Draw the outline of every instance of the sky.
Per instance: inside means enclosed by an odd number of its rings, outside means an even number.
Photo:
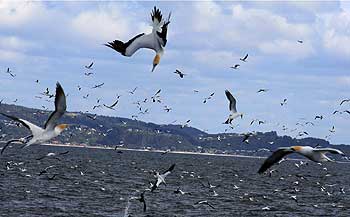
[[[9,1],[0,1],[0,98],[6,103],[38,108],[54,109],[53,103],[37,98],[48,87],[52,93],[58,80],[67,94],[67,110],[72,111],[86,111],[103,115],[132,118],[136,114],[139,120],[161,124],[181,124],[190,119],[190,125],[210,133],[224,132],[229,126],[222,124],[229,116],[228,103],[224,92],[227,88],[237,98],[237,111],[244,113],[243,119],[233,120],[234,128],[226,132],[277,131],[279,135],[289,135],[295,137],[299,131],[307,131],[310,137],[327,138],[332,144],[350,144],[350,135],[348,131],[350,115],[346,113],[331,114],[336,110],[342,111],[350,109],[350,103],[339,106],[342,99],[350,98],[350,2],[324,2],[292,2],[188,1],[184,2],[92,1],[59,1],[55,2]],[[171,12],[171,21],[168,32],[168,42],[163,56],[155,71],[151,72],[154,50],[141,49],[131,57],[125,57],[102,44],[116,39],[125,41],[142,32],[151,33],[151,11],[154,6],[160,8],[165,17]],[[160,88],[162,103],[142,103],[142,110],[148,109],[150,114],[140,114],[135,102],[151,96]],[[92,109],[100,98],[100,104],[112,104],[118,95],[122,95],[115,111],[105,108]],[[182,79],[172,72],[177,68],[187,75]],[[249,124],[254,119],[264,120],[266,124]],[[202,100],[214,92],[214,96],[204,104]],[[246,62],[239,61],[245,54],[250,54]],[[91,89],[94,85],[104,83],[103,88]],[[9,67],[16,77],[12,77],[5,71]],[[315,115],[322,115],[324,120],[314,120]],[[93,70],[85,69],[93,60]],[[230,69],[235,64],[241,65],[238,70]],[[286,98],[288,102],[283,107],[279,104]],[[169,112],[164,111],[164,105],[173,109]],[[269,89],[264,93],[256,93],[260,89]],[[137,87],[134,95],[127,93]],[[314,122],[314,126],[304,124],[308,121]],[[84,75],[86,71],[94,72],[89,76]],[[334,125],[336,133],[329,131]],[[89,93],[87,100],[82,97]]]

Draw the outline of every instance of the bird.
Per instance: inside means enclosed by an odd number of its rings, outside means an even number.
[[[232,120],[233,120],[239,116],[242,118],[243,118],[243,114],[242,113],[238,113],[236,107],[236,100],[228,90],[225,90],[225,92],[226,96],[229,101],[229,109],[231,112],[231,113],[228,118],[224,123],[225,124],[231,124]]]
[[[131,91],[129,91],[130,94],[134,94],[137,89],[137,87],[136,87]]]
[[[259,89],[257,92],[257,93],[266,92],[269,90],[267,89]]]
[[[55,165],[51,165],[45,168],[39,172],[38,176],[40,176],[45,173],[48,173],[48,170],[54,167],[55,167]]]
[[[332,114],[334,115],[338,113],[342,114],[342,112],[341,111],[335,110]]]
[[[350,102],[350,99],[345,99],[341,101],[340,105],[340,107],[343,103]]]
[[[179,75],[181,79],[182,78],[185,76],[183,75],[187,75],[183,73],[177,69],[176,69],[174,73]]]
[[[282,106],[286,104],[287,104],[287,99],[286,98],[284,99],[283,100],[280,104]]]
[[[10,68],[7,68],[6,73],[10,75],[11,77],[15,77],[16,75],[12,73],[11,72]]]
[[[153,72],[155,68],[159,63],[162,56],[164,52],[164,48],[167,43],[167,36],[168,26],[170,22],[171,13],[169,13],[167,20],[163,20],[163,17],[161,11],[155,7],[151,13],[152,23],[153,28],[151,33],[147,34],[143,33],[137,35],[125,43],[119,40],[115,40],[112,42],[108,42],[105,46],[109,47],[118,52],[122,55],[129,57],[133,55],[136,51],[142,48],[146,48],[154,50],[156,54],[153,60],[153,66],[151,71]]]
[[[345,156],[345,154],[341,151],[337,149],[331,148],[314,148],[310,146],[292,146],[290,147],[282,147],[278,149],[270,156],[266,159],[260,168],[258,172],[258,173],[262,173],[264,172],[274,164],[278,162],[285,156],[289,154],[296,153],[302,155],[315,162],[324,162],[329,161],[333,162],[333,160],[332,160],[326,156],[326,153],[339,154],[343,156]]]
[[[112,109],[110,110],[115,110],[114,107],[118,104],[119,100],[116,100],[113,104],[109,106],[105,104],[102,105],[105,106],[107,108]]]
[[[181,129],[182,128],[188,127],[188,125],[191,120],[187,120],[184,124],[181,125]]]
[[[167,112],[170,112],[172,109],[169,107],[168,106],[164,106],[164,110]]]
[[[157,179],[154,181],[152,186],[151,191],[152,192],[157,188],[158,188],[160,184],[164,183],[166,185],[165,179],[173,170],[175,166],[175,164],[172,164],[169,169],[166,170],[163,174],[159,174],[159,172],[155,172],[157,173],[155,175]]]
[[[185,194],[191,195],[191,193],[189,192],[185,192],[183,191],[179,188],[178,188],[173,192],[176,194],[186,195]]]
[[[140,202],[143,203],[143,211],[146,212],[146,205],[145,196],[144,198],[145,191],[142,193],[141,193],[140,197],[136,199]]]
[[[248,134],[244,134],[244,136],[242,142],[249,144],[249,138],[254,134],[252,133],[246,133]]]
[[[92,89],[99,88],[100,88],[105,84],[103,83],[99,84],[98,84],[92,87]]]
[[[47,157],[53,157],[58,160],[60,161],[60,158],[56,157],[58,155],[64,155],[69,153],[69,151],[64,151],[66,152],[58,153],[59,154],[51,152],[43,156],[36,159],[37,160],[41,160]]]
[[[207,201],[208,200],[202,200],[204,201],[199,201],[194,204],[197,205],[203,205],[201,204],[206,205],[207,205],[213,209],[214,209],[216,208]]]
[[[321,115],[316,115],[314,119],[316,119],[314,120],[318,119],[322,120],[323,118],[323,116]]]
[[[298,43],[303,43],[303,41],[301,40],[297,40]]]
[[[235,69],[239,69],[240,65],[241,64],[235,64],[235,65],[230,67],[230,68]]]
[[[91,72],[85,72],[84,74],[87,76],[89,76],[95,73]]]
[[[13,139],[7,142],[1,151],[1,155],[8,145],[13,142],[19,142],[25,144],[24,148],[34,144],[39,143],[43,143],[59,135],[62,131],[68,127],[68,124],[61,124],[57,125],[58,118],[61,118],[66,111],[66,97],[63,89],[61,85],[57,81],[56,88],[55,107],[55,111],[51,113],[43,128],[40,127],[26,120],[15,117],[4,113],[0,113],[1,114],[11,119],[20,123],[31,131],[31,135],[20,139]]]
[[[95,62],[91,62],[91,64],[84,67],[87,69],[92,69],[92,67],[94,63]]]
[[[241,61],[246,62],[247,62],[248,54],[247,54],[242,58],[240,58]]]

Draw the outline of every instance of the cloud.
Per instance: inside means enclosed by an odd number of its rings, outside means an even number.
[[[276,41],[269,42],[265,42],[258,45],[259,48],[263,53],[271,55],[285,55],[285,54],[295,59],[301,59],[309,56],[315,52],[313,48],[310,43],[306,43],[300,44],[298,43],[294,40],[274,40]]]
[[[33,42],[26,40],[20,38],[15,36],[1,36],[0,34],[0,48],[12,50],[24,50],[32,47],[36,47],[37,45]]]
[[[200,50],[202,51],[197,51],[193,52],[193,56],[196,61],[202,64],[208,65],[214,67],[228,67],[232,65],[232,60],[237,59],[238,59],[238,56],[233,54],[232,52],[222,51],[204,50]]]
[[[71,25],[73,31],[79,34],[80,37],[86,39],[90,41],[99,43],[111,40],[117,38],[123,40],[127,40],[134,36],[134,34],[138,34],[145,31],[151,32],[151,27],[139,16],[137,12],[130,12],[126,6],[119,4],[108,4],[92,9],[88,11],[84,11],[72,18]]]
[[[0,60],[3,61],[15,62],[20,60],[24,58],[26,56],[23,53],[15,51],[7,50],[5,50],[0,48]]]
[[[326,50],[334,55],[341,56],[345,56],[347,59],[350,55],[350,11],[343,11],[338,13],[319,15],[319,21],[320,25],[323,25],[323,45]]]
[[[45,14],[45,7],[41,2],[17,1],[0,1],[0,25],[3,27],[19,27],[24,25],[29,22],[33,21],[34,19],[39,17]]]

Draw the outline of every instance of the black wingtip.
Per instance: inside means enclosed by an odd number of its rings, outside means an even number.
[[[171,165],[171,166],[168,170],[168,171],[172,171],[175,167],[176,164],[175,164]]]

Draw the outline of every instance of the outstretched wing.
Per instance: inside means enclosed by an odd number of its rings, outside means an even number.
[[[18,118],[14,116],[9,115],[2,113],[0,113],[1,114],[11,119],[20,123],[24,126],[31,131],[32,135],[35,136],[40,134],[45,130],[40,127],[30,122],[23,119]]]
[[[135,37],[138,37],[134,39],[133,40],[131,43],[126,43],[126,47],[125,54],[126,56],[130,56],[134,54],[137,50],[143,48],[154,49],[154,36],[151,34],[145,34],[143,33]]]
[[[155,7],[154,6],[152,13],[151,11],[152,24],[152,28],[153,26],[152,32],[154,32],[158,31],[162,23],[162,14],[160,10]]]
[[[55,110],[49,117],[44,127],[46,130],[49,129],[54,129],[56,123],[59,118],[65,113],[66,109],[66,97],[64,93],[63,89],[59,83],[57,81],[56,87],[55,106]]]
[[[229,104],[229,110],[233,112],[234,113],[236,113],[237,112],[236,107],[236,100],[231,93],[227,90],[225,90],[225,92],[226,96],[230,103]]]
[[[167,176],[171,173],[175,166],[175,164],[172,164],[174,165],[170,165],[172,166],[161,175],[164,180],[166,176]]]
[[[319,148],[312,150],[316,152],[321,152],[326,153],[328,152],[332,154],[336,154],[345,155],[343,152],[337,149],[331,148]]]
[[[258,173],[262,173],[264,172],[274,164],[278,162],[285,156],[289,154],[293,153],[293,149],[292,151],[289,147],[287,148],[279,148],[277,151],[273,152],[273,154],[266,159],[260,168],[258,172]]]

